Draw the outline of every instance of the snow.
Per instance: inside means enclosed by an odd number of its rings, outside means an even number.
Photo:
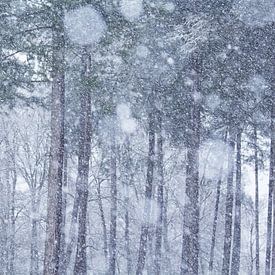
[[[194,92],[193,95],[194,101],[197,102],[201,101],[202,100],[202,96],[201,93],[197,92]]]
[[[144,274],[153,274],[154,264],[155,226],[159,218],[158,183],[164,177],[164,211],[163,221],[164,259],[160,273],[179,274],[181,265],[188,269],[187,261],[181,264],[182,237],[183,232],[200,245],[199,258],[193,257],[200,264],[200,273],[207,273],[217,190],[217,184],[220,190],[214,265],[214,273],[221,274],[224,240],[225,214],[231,215],[235,210],[227,211],[226,203],[228,170],[233,168],[234,177],[232,195],[236,195],[236,154],[224,139],[225,132],[233,139],[235,125],[243,125],[242,146],[242,215],[240,215],[243,235],[241,250],[241,274],[251,274],[247,267],[253,266],[255,247],[250,251],[250,242],[255,240],[255,186],[253,124],[258,126],[259,180],[260,246],[264,248],[266,241],[266,214],[270,161],[270,120],[272,77],[271,27],[267,26],[274,18],[272,0],[235,0],[235,15],[229,25],[214,8],[213,15],[203,14],[204,4],[200,7],[203,12],[189,11],[194,5],[180,6],[180,1],[170,0],[114,0],[97,2],[104,8],[104,17],[94,4],[83,4],[69,1],[64,5],[66,38],[71,45],[65,49],[65,60],[68,65],[64,70],[66,78],[65,153],[64,160],[67,160],[67,184],[63,189],[66,199],[66,221],[64,230],[66,239],[64,250],[71,241],[71,221],[74,241],[71,262],[75,262],[76,241],[81,219],[71,219],[74,203],[78,197],[77,192],[84,189],[75,187],[79,182],[79,156],[87,153],[92,157],[84,172],[88,175],[89,190],[87,209],[81,207],[80,211],[87,211],[87,224],[86,241],[83,247],[87,247],[87,274],[109,274],[109,258],[104,255],[105,242],[112,240],[117,243],[115,262],[121,274],[132,274],[137,264],[142,225],[149,225],[149,231],[146,237],[148,250]],[[42,28],[30,33],[20,31],[56,23],[49,18],[44,21],[26,12],[39,11],[43,7],[34,1],[18,0],[12,2],[12,10],[7,6],[4,16],[11,14],[13,25],[3,23],[3,55],[12,54],[2,65],[2,78],[0,134],[0,184],[1,188],[0,217],[7,226],[0,226],[0,246],[9,252],[12,233],[12,207],[15,207],[16,231],[14,273],[29,274],[31,241],[31,217],[40,218],[37,226],[38,242],[38,260],[44,257],[45,233],[47,214],[47,196],[54,190],[48,189],[49,157],[53,156],[51,164],[57,169],[59,164],[55,151],[51,152],[51,138],[62,129],[50,120],[51,102],[58,104],[51,109],[60,113],[60,101],[50,96],[55,75],[46,63],[48,55],[43,52],[39,54],[28,47],[29,43],[38,46],[52,41],[50,30]],[[87,85],[91,86],[92,100],[92,138],[89,152],[80,152],[81,134],[79,115],[82,111],[82,88]],[[81,56],[83,46],[91,51],[91,77],[85,80],[79,77],[82,69]],[[150,142],[148,110],[154,110],[155,149],[154,156],[148,151]],[[158,110],[162,114],[163,154],[163,176],[160,172],[160,137],[158,126]],[[190,125],[199,125],[200,144],[194,148],[189,147],[197,137]],[[192,113],[195,101],[202,111],[200,125]],[[117,235],[110,234],[111,216],[114,212],[116,217]],[[37,211],[30,212],[33,190],[37,190]],[[188,186],[188,176],[197,176],[199,170],[199,186]],[[116,172],[117,195],[110,188],[110,178]],[[191,222],[196,219],[200,225],[198,239]],[[127,216],[129,220],[129,244],[125,237]],[[13,201],[14,171],[17,175],[15,197]],[[50,78],[46,83],[36,83],[43,75]],[[55,210],[56,201],[49,200],[49,210]],[[10,37],[17,37],[16,44],[5,38],[6,34]],[[197,194],[199,194],[199,212],[195,210]],[[106,18],[110,18],[112,22],[108,33]],[[127,271],[127,260],[132,263],[132,271]],[[73,273],[74,264],[68,266],[68,274]],[[38,261],[39,270],[43,272],[43,261]],[[148,193],[150,181],[152,175],[152,193]],[[152,94],[156,95],[155,102],[149,100]],[[148,159],[155,164],[152,171]],[[261,272],[264,268],[264,258],[261,262]],[[178,20],[178,15],[183,15],[184,20]],[[206,47],[211,37],[210,50]],[[2,257],[3,263],[11,259]],[[232,158],[233,163],[228,163],[228,157]],[[27,113],[24,106],[30,104]],[[228,34],[229,29],[237,30]],[[261,259],[265,251],[261,250]]]
[[[200,158],[201,162],[200,169],[200,176],[204,175],[205,178],[210,179],[214,179],[219,177],[219,174],[221,166],[225,167],[226,161],[227,163],[228,151],[228,145],[222,141],[220,140],[209,140],[203,144],[202,145],[200,151]]]
[[[206,97],[206,104],[212,111],[216,109],[220,104],[221,103],[220,99],[218,95],[213,94]]]
[[[65,14],[65,27],[68,35],[71,41],[76,44],[84,46],[87,45],[92,45],[100,41],[107,29],[107,26],[99,12],[97,12],[92,6],[89,5],[70,11]]]
[[[274,0],[238,0],[240,1],[236,1],[234,5],[233,10],[239,17],[242,21],[248,25],[253,26],[263,26],[268,23],[273,22],[275,21],[275,7]]]
[[[18,59],[19,62],[23,63],[27,63],[28,61],[28,59],[27,54],[23,53],[18,53],[13,56]]]
[[[256,197],[255,196],[255,186],[254,188],[255,180],[254,167],[251,167],[251,166],[244,163],[242,166],[242,180],[244,187],[244,191],[246,195],[251,197],[252,198]],[[267,184],[269,180],[269,171],[267,170],[260,170],[259,177],[259,182],[262,183],[266,183],[261,185],[259,189],[259,198],[262,200],[266,200],[266,199],[268,195],[268,184]]]
[[[141,45],[139,45],[138,47],[137,45],[136,51],[136,55],[141,58],[146,58],[150,53],[149,49],[145,46]]]
[[[117,110],[117,114],[119,117],[120,118],[125,118],[123,117],[129,118],[131,114],[131,113],[130,109],[128,105],[124,103],[122,103],[118,105]]]
[[[167,63],[170,65],[174,65],[174,63],[175,63],[173,58],[169,57],[167,59]]]
[[[194,85],[194,82],[191,78],[187,77],[186,76],[184,83],[185,85],[190,87]]]
[[[170,2],[166,3],[163,5],[164,9],[168,12],[173,12],[175,10],[175,6],[174,3]]]
[[[28,191],[29,190],[29,186],[27,184],[22,177],[17,183],[16,186],[16,191],[18,191],[23,192],[23,193]]]
[[[122,131],[128,134],[135,132],[137,125],[136,121],[132,118],[131,113],[131,111],[128,105],[124,103],[122,103],[117,106],[117,112],[118,118]]]
[[[267,84],[265,79],[260,75],[253,75],[249,80],[247,86],[248,89],[254,93],[258,93],[260,94],[264,92],[269,86]]]
[[[126,19],[131,22],[134,21],[140,17],[143,11],[143,0],[121,0],[120,7],[121,12],[122,14],[125,18]]]

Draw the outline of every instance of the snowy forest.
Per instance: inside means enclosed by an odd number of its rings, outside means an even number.
[[[275,275],[275,30],[275,0],[16,0],[0,0],[0,275],[70,275],[160,275],[215,275]]]

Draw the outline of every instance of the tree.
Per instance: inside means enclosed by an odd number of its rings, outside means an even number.
[[[195,52],[192,62],[193,83],[194,83],[188,99],[189,106],[187,128],[187,149],[186,172],[185,195],[185,199],[183,223],[183,234],[181,266],[180,274],[198,274],[199,270],[199,219],[200,215],[199,208],[199,151],[200,143],[201,123],[200,116],[201,108],[200,104],[196,99],[196,93],[199,93],[200,89],[200,78],[201,62],[199,54]]]
[[[148,146],[147,169],[146,180],[145,193],[145,197],[144,208],[143,219],[141,227],[141,231],[139,245],[138,260],[136,270],[136,275],[140,275],[142,274],[145,263],[146,254],[147,250],[147,243],[149,231],[149,225],[151,208],[152,190],[153,186],[152,185],[153,181],[154,169],[155,165],[154,161],[155,155],[155,123],[154,110],[152,107],[148,114]]]
[[[87,274],[86,238],[87,216],[88,192],[89,168],[90,157],[91,151],[91,94],[89,88],[84,88],[81,93],[80,124],[79,150],[78,169],[78,177],[79,183],[77,191],[78,192],[77,197],[79,201],[79,222],[78,235],[76,257],[74,271],[77,274]],[[91,66],[91,60],[90,55],[86,50],[82,57],[82,61],[84,65],[83,74],[84,85],[86,85],[85,80],[87,81],[90,76]]]
[[[62,3],[57,3],[55,0],[52,4],[52,19],[54,23],[52,30],[53,39],[52,66],[52,84],[51,107],[51,138],[50,157],[48,183],[47,230],[45,246],[44,274],[58,274],[59,258],[61,238],[62,212],[62,191],[63,169],[64,141],[64,112],[65,90],[64,53],[64,24],[63,20],[64,12]]]
[[[157,129],[156,133],[157,137],[157,170],[158,187],[157,192],[157,209],[158,213],[155,236],[156,234],[155,253],[155,265],[154,270],[155,274],[159,274],[161,269],[162,255],[162,249],[163,231],[164,209],[164,173],[163,168],[164,170],[163,163],[163,141],[162,118],[162,113],[159,109],[157,112]]]
[[[274,115],[274,65],[274,4],[269,0],[213,1],[102,0],[64,1],[51,0],[27,1],[14,0],[0,2],[0,121],[0,188],[0,273],[87,274],[91,273],[126,274],[194,274],[219,273],[226,274],[261,273],[265,263],[260,261],[266,248],[266,273],[270,275],[275,266],[274,223]],[[266,187],[266,163],[270,169],[268,200],[261,199]],[[268,212],[267,223],[261,226],[266,207]],[[255,177],[255,197],[252,188],[252,172]],[[48,197],[48,209],[43,207]],[[48,111],[52,116],[48,122]]]
[[[254,158],[255,164],[254,168],[255,174],[255,220],[256,240],[256,275],[259,275],[260,273],[260,255],[259,236],[259,164],[258,153],[257,134],[257,129],[255,125],[254,128]]]
[[[231,274],[239,274],[240,268],[240,262],[241,240],[241,217],[242,197],[241,176],[241,146],[242,130],[238,128],[238,131],[236,139],[236,179],[235,200],[235,208],[234,223],[233,242],[232,263],[231,270]]]
[[[235,134],[231,125],[231,129],[229,129],[228,152],[228,173],[227,182],[226,201],[225,224],[224,244],[223,257],[223,261],[222,272],[225,274],[229,274],[230,264],[231,251],[232,231],[232,225],[233,203],[233,183],[234,167],[234,163],[235,141]]]
[[[209,266],[209,272],[211,272],[213,271],[214,253],[216,241],[216,233],[217,229],[218,217],[219,209],[220,205],[221,189],[224,165],[224,163],[222,163],[219,172],[219,177],[217,183],[216,195],[215,206],[213,224],[212,234],[211,243],[210,255]],[[227,142],[227,131],[226,131],[224,139],[225,143]]]

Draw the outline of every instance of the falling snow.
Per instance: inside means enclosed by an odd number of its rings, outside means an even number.
[[[72,42],[83,46],[88,45],[92,45],[98,42],[102,37],[107,29],[106,24],[103,19],[99,12],[98,12],[91,6],[85,6],[80,8],[70,11],[65,14],[65,26],[69,37]]]
[[[242,275],[275,274],[275,246],[273,214],[275,210],[273,183],[275,167],[275,106],[274,75],[275,7],[274,0],[213,0],[205,1],[155,0],[65,1],[39,0],[33,1],[15,0],[0,2],[0,195],[0,275],[27,274],[191,274],[223,274]]]
[[[120,2],[120,6],[121,12],[126,19],[130,21],[134,21],[140,17],[143,12],[143,0],[121,0]]]

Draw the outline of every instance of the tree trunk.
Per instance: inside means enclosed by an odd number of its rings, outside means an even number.
[[[274,203],[274,194],[275,190],[274,185],[274,180],[275,152],[275,120],[274,122],[275,116],[275,106],[274,102],[275,92],[272,91],[272,96],[271,98],[272,102],[271,119],[270,134],[271,138],[270,151],[270,165],[269,184],[268,205],[267,228],[266,259],[266,275],[270,275],[271,267],[271,244],[272,246],[272,271],[274,274],[275,270],[275,243],[274,245],[275,239],[275,230],[273,230],[273,243],[272,240],[272,198],[273,200],[273,205]],[[274,216],[273,219],[273,229],[275,224]],[[273,211],[273,215],[275,215],[275,211]]]
[[[250,255],[250,268],[249,266],[250,271],[249,275],[253,275],[254,260],[253,253],[253,222],[252,224],[249,231],[250,231],[249,245]]]
[[[223,168],[220,168],[219,177],[218,181],[217,182],[217,186],[216,197],[214,215],[213,225],[212,234],[211,245],[210,254],[209,269],[208,269],[211,274],[213,270],[214,255],[216,240],[216,234],[218,218],[219,211],[219,207],[221,188],[222,178]]]
[[[13,151],[11,152],[12,156],[12,175],[12,180],[11,199],[11,205],[10,214],[11,226],[10,231],[11,229],[10,236],[10,249],[9,270],[10,274],[15,274],[14,266],[15,258],[15,230],[16,232],[15,225],[16,220],[15,213],[15,198],[17,179],[17,175],[15,159],[15,152]]]
[[[116,147],[115,134],[112,138],[111,151],[110,167],[111,181],[111,212],[110,231],[109,252],[109,274],[115,275],[116,271],[116,264],[117,244],[116,240],[117,236],[117,177],[116,168],[117,170],[116,155],[117,154]],[[113,128],[113,133],[115,133],[115,128],[114,130]]]
[[[63,189],[62,208],[62,221],[61,238],[61,242],[60,261],[59,270],[60,274],[64,274],[65,270],[66,258],[66,237],[65,233],[66,223],[66,215],[67,199],[67,195],[68,189],[67,191],[68,185],[68,158],[67,145],[65,141],[64,158],[63,178]]]
[[[91,58],[89,54],[85,48],[82,56],[82,60],[84,67],[82,75],[83,87],[80,100],[81,104],[80,117],[80,128],[79,151],[79,180],[80,180],[78,188],[79,196],[79,221],[78,234],[76,256],[74,268],[74,273],[76,274],[83,275],[87,274],[87,259],[86,250],[87,246],[86,241],[87,217],[88,195],[89,166],[91,151],[91,95],[90,90],[88,86],[88,79],[90,75],[91,65]]]
[[[234,134],[231,129],[229,133],[229,139],[228,162],[228,166],[227,189],[226,198],[225,221],[225,227],[224,240],[223,257],[222,274],[227,275],[229,274],[230,268],[231,247],[232,239],[232,227],[233,193],[233,186],[234,164],[234,156],[235,142],[235,138]]]
[[[103,247],[105,259],[107,265],[108,255],[108,249],[107,232],[107,228],[106,223],[103,206],[101,191],[101,182],[99,178],[98,183],[97,189],[98,197],[98,203],[100,212],[100,216],[102,225],[103,239]]]
[[[258,170],[259,172],[258,154],[257,135],[257,130],[255,125],[254,130],[254,160],[255,164],[254,168],[255,174],[255,229],[256,237],[255,235],[256,243],[255,257],[256,263],[256,275],[259,275],[260,273],[260,259],[259,236],[259,175]]]
[[[168,236],[168,219],[167,215],[168,209],[168,189],[167,187],[164,189],[165,193],[164,205],[163,224],[163,239],[164,251],[163,272],[165,274],[170,274],[171,272],[170,252],[170,250]]]
[[[274,172],[275,160],[275,120],[274,122],[275,116],[275,85],[274,72],[275,74],[274,65],[274,55],[272,55],[274,48],[273,43],[270,43],[269,51],[271,54],[270,64],[272,64],[270,73],[271,79],[271,98],[270,96],[271,104],[271,113],[270,136],[271,141],[270,148],[270,165],[269,184],[268,203],[267,226],[266,249],[266,260],[265,271],[266,275],[270,275],[271,263],[271,242],[272,244],[272,272],[275,273],[275,226],[274,228],[275,222],[274,218],[275,216],[275,204],[274,206],[275,199],[274,176],[275,170]],[[273,37],[274,34],[275,22],[271,23],[273,24],[268,25],[267,29],[267,33]],[[273,242],[272,239],[272,202],[273,204]]]
[[[130,243],[129,222],[129,212],[128,208],[129,204],[129,197],[128,197],[126,206],[125,219],[125,248],[127,260],[127,274],[130,275],[132,274],[132,263],[130,247]]]
[[[11,230],[11,218],[12,198],[12,193],[11,188],[12,190],[11,181],[11,161],[9,153],[10,152],[10,148],[8,138],[6,140],[6,150],[5,152],[6,156],[5,163],[6,165],[5,170],[6,189],[7,193],[6,194],[7,198],[6,203],[7,210],[5,214],[5,218],[7,238],[5,242],[6,244],[6,253],[5,266],[5,270],[7,274],[11,273],[10,268],[10,255],[11,233],[10,228]]]
[[[240,266],[240,261],[241,239],[241,200],[242,196],[241,179],[241,138],[242,134],[240,129],[238,130],[236,143],[237,143],[236,167],[236,180],[235,201],[235,210],[234,225],[233,244],[232,259],[231,274],[233,275],[237,275],[239,274]]]
[[[32,212],[31,227],[31,245],[30,274],[33,275],[38,275],[39,273],[38,260],[38,217],[37,209],[38,211],[36,188],[33,188],[35,189],[31,191],[31,208]]]
[[[188,274],[193,275],[198,274],[199,241],[199,153],[200,131],[200,112],[199,107],[194,101],[191,106],[189,122],[190,123],[188,129],[190,133],[190,137],[187,146],[186,175],[186,181],[184,213],[183,238],[182,248],[181,271],[181,275]]]
[[[153,179],[154,166],[155,146],[155,124],[153,111],[150,111],[149,116],[149,147],[148,151],[147,170],[146,182],[145,195],[145,201],[143,219],[141,229],[140,240],[137,265],[136,275],[141,275],[144,269],[145,261],[147,250],[147,243],[149,230],[149,226],[151,210],[151,201],[152,197]]]
[[[273,176],[273,172],[271,167],[271,163],[272,161],[270,158],[270,172],[269,179],[268,198],[268,206],[267,221],[267,225],[266,244],[266,249],[265,268],[265,273],[266,275],[270,275],[270,266],[271,254],[272,230],[272,198],[273,186],[273,182],[272,178]]]
[[[60,269],[60,274],[65,275],[67,274],[67,270],[70,264],[71,258],[71,257],[76,240],[77,220],[79,208],[79,202],[80,202],[78,189],[79,179],[79,174],[77,178],[77,179],[75,195],[72,212],[71,215],[71,221],[70,226],[68,239],[68,243],[66,249],[66,254],[63,265],[62,266],[63,269]]]
[[[52,7],[53,11],[53,19],[54,23],[52,36],[53,35],[52,74],[53,81],[52,85],[51,106],[51,139],[50,158],[48,182],[48,195],[47,218],[44,266],[44,275],[53,275],[58,273],[61,234],[62,216],[62,192],[63,164],[64,142],[64,103],[65,99],[64,64],[64,25],[63,21],[64,15],[62,4],[54,2]]]
[[[129,187],[134,175],[131,171],[132,167],[132,162],[130,150],[130,144],[129,137],[127,137],[126,140],[125,145],[125,149],[123,153],[123,166],[124,170],[122,170],[123,172],[124,178],[123,182],[124,192],[124,196],[125,218],[125,229],[124,233],[125,239],[125,248],[127,267],[127,274],[130,275],[132,274],[132,258],[130,246],[130,221],[129,212],[130,202],[129,191]]]
[[[0,267],[3,272],[7,272],[8,252],[8,246],[7,242],[8,238],[8,225],[7,221],[8,217],[8,212],[9,212],[7,208],[8,203],[7,192],[7,185],[4,184],[3,181],[6,181],[6,184],[9,184],[7,176],[8,176],[8,170],[6,166],[5,168],[5,174],[3,178],[4,179],[0,178],[0,187],[2,191],[0,194],[0,208],[1,212],[0,219],[1,217],[0,224]]]
[[[146,274],[155,274],[154,271],[154,251],[153,247],[155,228],[155,224],[151,223],[150,222],[148,232],[147,249],[147,254],[145,263],[146,269]],[[152,207],[152,212],[154,212],[153,208]]]
[[[272,93],[272,101],[271,120],[271,153],[270,158],[271,158],[270,162],[271,168],[271,179],[273,188],[272,192],[273,200],[273,229],[272,248],[272,269],[271,274],[275,274],[275,190],[274,186],[275,166],[275,90],[273,90]],[[274,84],[273,82],[272,88],[275,89]]]
[[[216,241],[216,234],[218,218],[219,211],[219,207],[221,190],[222,179],[223,173],[223,169],[224,163],[222,163],[220,169],[219,174],[219,178],[217,182],[216,198],[215,205],[214,215],[212,233],[211,246],[210,253],[210,257],[208,270],[211,274],[213,270],[214,256]],[[227,141],[227,130],[225,134],[224,140],[225,144]]]
[[[162,115],[160,111],[158,111],[157,114],[157,189],[157,220],[155,236],[156,240],[155,241],[155,257],[154,270],[155,274],[160,274],[162,258],[162,244],[163,226],[164,204],[164,183],[163,160],[163,144],[162,121]]]
[[[184,210],[182,244],[182,249],[180,273],[182,275],[197,275],[199,271],[199,222],[200,218],[199,203],[199,157],[200,135],[200,105],[194,98],[195,94],[199,89],[198,76],[196,72],[195,77],[194,85],[190,100],[188,124],[187,148],[186,171],[185,201]],[[194,64],[197,66],[200,64]],[[197,67],[197,72],[199,68]]]

